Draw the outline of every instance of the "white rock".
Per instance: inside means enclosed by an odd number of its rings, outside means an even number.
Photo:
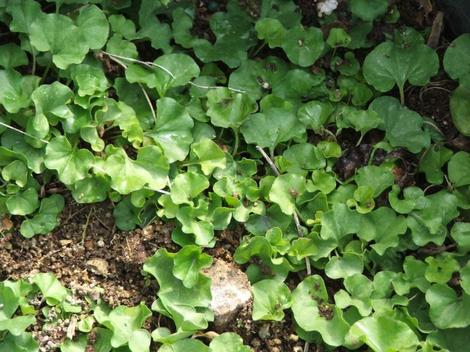
[[[338,1],[336,0],[324,0],[317,3],[317,12],[319,17],[321,17],[324,15],[330,15],[338,6]]]
[[[250,308],[252,301],[252,294],[250,285],[246,274],[232,264],[216,259],[211,267],[205,271],[205,274],[212,279],[211,292],[212,296],[211,307],[214,313],[214,321],[215,327],[220,329],[226,327],[235,319],[239,312],[245,308]]]

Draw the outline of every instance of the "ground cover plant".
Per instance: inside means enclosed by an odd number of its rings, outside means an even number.
[[[140,260],[138,275],[152,293],[153,301],[129,305],[107,303],[91,291],[79,299],[74,289],[49,272],[38,272],[12,279],[4,266],[0,273],[0,351],[29,352],[57,350],[64,352],[182,352],[315,351],[467,351],[470,331],[470,139],[470,33],[450,38],[441,35],[442,19],[433,2],[423,1],[415,12],[408,1],[360,0],[319,2],[274,0],[220,2],[153,0],[0,0],[0,144],[2,237],[0,259],[15,239],[26,238],[34,250],[61,226],[61,213],[70,204],[111,203],[115,224],[104,227],[127,234],[160,221],[172,224],[169,241],[156,244],[152,254]],[[254,296],[249,318],[256,329],[266,323],[279,324],[286,331],[285,340],[266,343],[247,335],[237,323],[214,333],[210,280],[203,272],[227,245],[229,258],[247,273]],[[51,335],[56,326],[66,326],[59,340],[49,344],[37,336]],[[83,246],[94,233],[87,230],[91,210],[78,240]],[[94,270],[107,277],[109,268],[93,262]],[[73,213],[66,222],[75,222]]]

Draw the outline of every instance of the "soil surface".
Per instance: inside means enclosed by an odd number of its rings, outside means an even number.
[[[27,278],[38,272],[51,272],[77,296],[77,300],[86,305],[85,296],[100,298],[112,306],[124,305],[133,306],[142,301],[150,306],[155,298],[158,287],[155,281],[142,274],[142,263],[160,247],[176,252],[179,247],[170,240],[173,224],[157,221],[142,229],[126,232],[116,230],[112,214],[113,206],[111,202],[87,205],[78,205],[67,196],[67,205],[61,217],[61,223],[52,234],[25,239],[15,231],[0,238],[0,280]],[[406,102],[408,107],[431,119],[437,129],[443,133],[446,145],[455,150],[470,150],[470,139],[461,136],[453,126],[449,110],[449,96],[455,85],[442,71],[426,87],[413,87],[407,91]],[[281,322],[252,322],[250,312],[242,312],[230,329],[241,335],[256,352],[302,352],[304,344],[295,333],[295,327],[290,311],[286,310],[286,318]],[[342,145],[344,152],[336,167],[337,173],[344,179],[350,177],[357,168],[367,163],[371,155],[371,145],[382,138],[379,131],[373,131],[367,134],[360,145],[356,146],[358,135],[345,129],[338,137],[338,142]],[[437,12],[432,2],[424,0],[393,1],[402,13],[400,24],[410,25],[418,29],[431,26]],[[392,155],[379,152],[374,155],[373,163],[379,163],[387,157],[393,157],[402,160],[401,166],[396,171],[396,180],[401,187],[413,184],[426,186],[416,173],[417,159],[399,150]],[[245,232],[243,225],[234,225],[231,229],[218,233],[216,248],[206,250],[211,256],[233,263],[233,254]],[[41,344],[42,351],[52,351],[66,335],[74,321],[63,321],[58,325],[46,328],[48,321],[38,319],[38,323],[32,329]],[[219,2],[216,8],[207,1],[198,1],[197,26],[192,30],[199,35],[213,41],[214,37],[208,25],[209,18],[216,11],[225,8],[226,2]],[[311,23],[315,10],[312,1],[297,0],[305,24]],[[154,315],[154,319],[148,323],[148,328],[153,329],[158,325],[172,325],[169,321]],[[439,42],[438,52],[442,54],[449,42],[444,33]],[[291,276],[286,284],[293,289],[301,280],[301,276]],[[256,1],[244,1],[251,12],[256,13]],[[211,326],[206,333],[201,333],[199,339],[206,340],[210,335]],[[328,282],[328,288],[334,291],[338,283]],[[309,351],[324,351],[321,347],[311,346]],[[4,219],[3,227],[8,227],[10,220]],[[339,20],[347,26],[346,20],[340,16]],[[345,6],[342,1],[339,7],[340,12]],[[383,31],[372,35],[383,35]],[[383,24],[390,28],[397,27]],[[429,3],[431,7],[423,6]]]

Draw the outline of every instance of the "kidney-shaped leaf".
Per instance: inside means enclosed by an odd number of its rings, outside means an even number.
[[[303,280],[292,293],[292,309],[295,320],[302,329],[306,331],[314,331],[318,332],[326,343],[332,346],[339,346],[343,344],[346,335],[349,329],[349,324],[344,320],[342,311],[334,305],[328,302],[328,294],[323,279],[318,275],[312,275]]]
[[[94,157],[92,153],[85,149],[78,149],[72,146],[65,136],[59,136],[52,139],[46,148],[46,153],[44,161],[47,168],[52,170],[56,170],[60,179],[64,184],[69,185],[74,183],[86,177],[93,163]]]
[[[364,318],[353,324],[348,334],[348,339],[357,340],[366,343],[374,352],[387,352],[391,351],[410,352],[416,351],[419,342],[418,338],[411,328],[405,323],[388,316],[379,315]]]
[[[375,47],[367,56],[364,62],[363,69],[364,76],[369,84],[373,86],[378,90],[382,92],[387,92],[397,85],[401,94],[403,103],[404,86],[407,80],[413,85],[419,86],[423,86],[428,83],[430,78],[436,74],[439,68],[439,60],[437,54],[429,47],[424,44],[416,44],[410,47],[402,47],[390,41],[387,41]]]

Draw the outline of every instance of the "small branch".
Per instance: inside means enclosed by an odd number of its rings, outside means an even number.
[[[304,347],[303,352],[308,352],[309,350],[309,342],[305,342],[305,343]]]
[[[260,152],[275,174],[276,176],[280,176],[280,173],[278,169],[272,160],[260,146],[256,146],[256,149]],[[301,225],[299,216],[297,210],[295,210],[293,214],[293,217],[297,232],[299,237],[304,237],[303,229]],[[308,258],[305,258],[306,267],[306,271],[307,275],[311,275],[312,271],[311,270],[311,266],[310,262]]]
[[[89,225],[91,215],[94,209],[92,206],[87,216],[85,224],[82,232],[81,243],[82,247],[84,245],[85,237],[86,237],[87,229]]]
[[[152,67],[156,67],[162,70],[168,74],[172,79],[176,79],[176,76],[170,70],[163,66],[150,61],[143,61],[111,53],[104,51],[101,52],[106,55],[111,59],[121,64],[122,65],[126,65],[119,60],[120,59],[125,60],[143,65],[150,68]],[[189,81],[188,83],[193,86],[203,89],[216,89],[225,88],[225,87],[214,86],[208,86],[202,85]],[[246,93],[246,91],[241,90],[234,88],[226,87],[229,90],[239,93]]]
[[[141,88],[142,92],[143,93],[148,104],[150,108],[153,118],[156,123],[157,119],[157,118],[155,110],[148,94],[145,89],[141,83],[138,83],[140,88]]]
[[[262,155],[266,161],[269,165],[276,176],[280,176],[280,173],[278,169],[274,163],[271,159],[266,153],[260,146],[256,146],[256,148]]]
[[[138,83],[139,86],[144,96],[151,111],[154,121],[156,122],[157,119],[155,110],[148,94],[145,89],[141,83]],[[128,66],[124,63],[118,59],[112,56],[112,54],[107,54],[111,60],[117,63],[122,67],[126,70]]]
[[[24,135],[29,137],[40,141],[44,143],[48,144],[49,142],[45,140],[34,136],[19,129],[9,125],[0,121],[0,125],[16,132]]]

